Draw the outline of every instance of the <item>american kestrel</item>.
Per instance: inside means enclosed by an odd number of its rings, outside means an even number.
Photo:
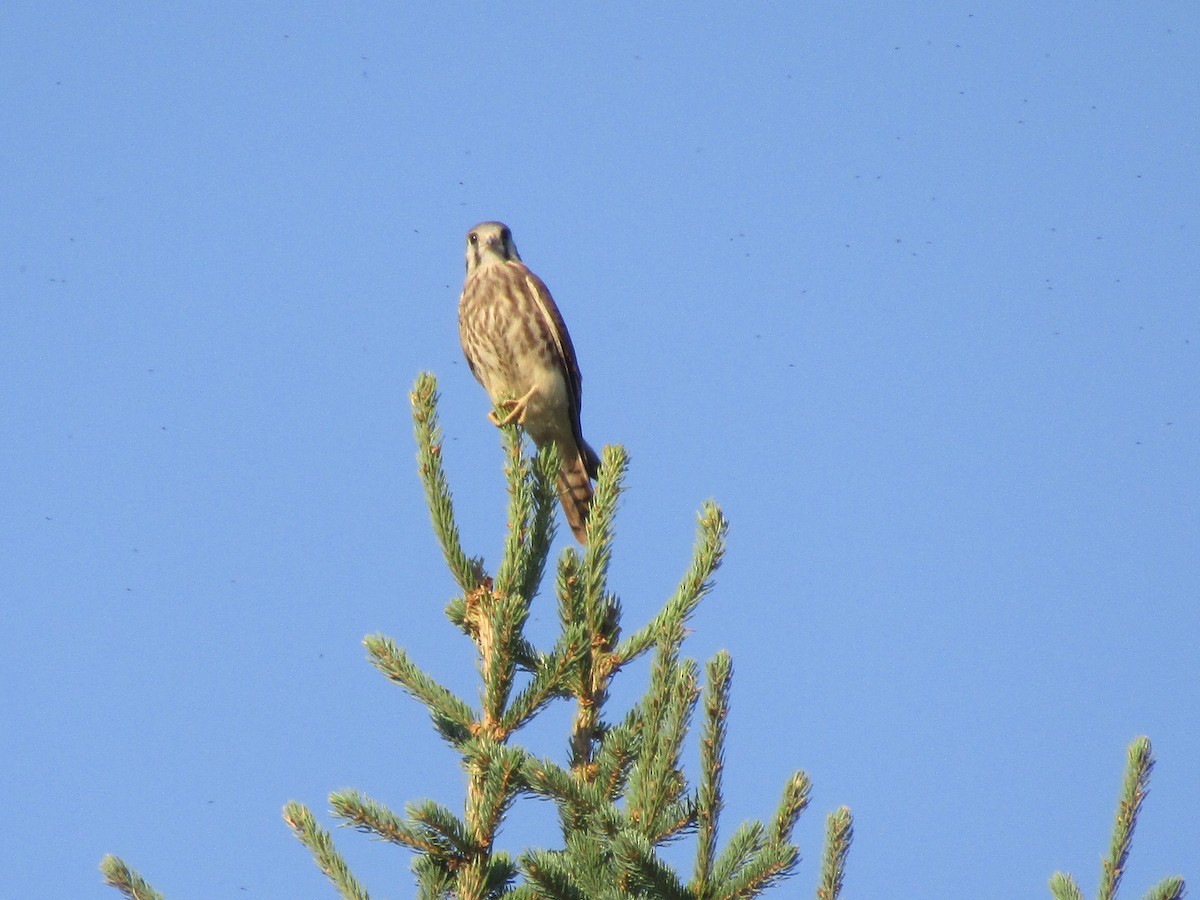
[[[556,483],[563,509],[574,536],[582,545],[588,542],[585,527],[593,493],[591,480],[597,477],[600,460],[581,434],[581,378],[571,338],[547,286],[521,261],[508,226],[498,222],[481,222],[466,234],[466,278],[459,304],[459,335],[468,364],[494,404],[504,412],[504,418],[488,413],[494,425],[519,423],[539,448],[551,441],[557,446],[561,465]]]

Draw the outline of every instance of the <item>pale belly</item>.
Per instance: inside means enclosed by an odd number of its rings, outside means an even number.
[[[483,334],[479,334],[467,350],[478,378],[494,405],[505,399],[520,399],[529,395],[525,415],[525,429],[538,445],[548,440],[562,441],[570,438],[570,400],[564,376],[549,346],[536,346],[532,336],[518,318],[514,317],[505,322],[490,321]]]

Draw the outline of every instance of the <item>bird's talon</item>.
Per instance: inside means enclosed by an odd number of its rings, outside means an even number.
[[[507,426],[515,422],[522,426],[525,422],[526,406],[523,402],[508,400],[497,404],[497,408],[507,414],[501,419],[494,410],[488,413],[489,420],[498,427]]]

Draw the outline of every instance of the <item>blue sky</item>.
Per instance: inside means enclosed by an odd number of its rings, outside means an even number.
[[[1054,869],[1071,870],[1093,895],[1129,740],[1148,733],[1160,758],[1126,878],[1131,897],[1169,873],[1200,879],[1200,215],[1200,16],[1192,4],[748,4],[460,5],[8,4],[0,14],[0,381],[6,400],[0,556],[6,615],[0,634],[0,794],[4,798],[6,891],[21,898],[112,897],[95,868],[105,851],[121,854],[171,898],[334,896],[278,814],[289,798],[323,812],[328,791],[353,786],[396,808],[425,796],[459,807],[463,780],[421,709],[366,664],[360,638],[380,630],[468,697],[474,696],[472,650],[441,615],[454,590],[430,531],[415,468],[406,392],[421,369],[439,376],[447,459],[467,548],[496,561],[504,519],[500,443],[456,341],[463,233],[479,219],[506,220],[524,257],[551,287],[570,327],[585,378],[583,429],[593,445],[622,442],[633,456],[612,574],[632,628],[656,612],[687,564],[700,503],[715,497],[733,522],[729,555],[687,648],[701,660],[726,647],[735,662],[725,827],[773,812],[786,776],[801,767],[814,778],[813,805],[797,829],[806,861],[776,896],[812,896],[826,811],[846,803],[857,820],[844,897],[1042,897]],[[342,830],[337,841],[376,897],[412,896],[407,854]],[[555,840],[548,807],[522,805],[502,838],[508,848]],[[568,710],[556,707],[528,738],[540,752],[561,753]],[[548,640],[555,620],[547,597],[531,626]],[[633,669],[615,699],[631,701],[646,675]]]

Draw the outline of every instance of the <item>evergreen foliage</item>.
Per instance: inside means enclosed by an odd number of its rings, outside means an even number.
[[[721,844],[719,824],[724,802],[722,779],[733,668],[729,654],[720,651],[704,668],[681,654],[688,620],[709,590],[726,548],[727,521],[714,502],[701,507],[693,559],[672,596],[648,622],[623,637],[621,605],[608,586],[615,512],[629,461],[621,447],[606,447],[588,524],[588,546],[562,552],[553,582],[560,632],[550,649],[538,649],[525,637],[525,624],[543,581],[555,528],[557,458],[553,446],[531,456],[516,425],[502,428],[509,498],[507,539],[494,574],[463,550],[444,468],[435,379],[422,373],[411,395],[420,477],[444,559],[461,593],[446,606],[446,616],[478,648],[480,701],[473,705],[427,675],[392,638],[374,634],[363,640],[370,660],[378,670],[428,709],[436,732],[458,752],[468,785],[461,815],[431,799],[409,804],[401,815],[353,789],[330,794],[331,813],[343,824],[415,852],[413,867],[421,900],[629,900],[749,900],[792,874],[800,858],[791,832],[810,797],[809,776],[797,771],[785,782],[779,807],[769,821],[745,821]],[[1135,740],[1099,898],[1114,900],[1153,762],[1148,739]],[[549,799],[558,809],[561,847],[528,849],[514,859],[494,846],[507,812],[522,797]],[[331,838],[302,803],[288,802],[282,816],[342,898],[368,900],[369,894],[354,878]],[[556,700],[574,704],[566,761],[537,757],[512,739],[518,730]],[[854,831],[851,812],[845,806],[829,814],[816,900],[838,900]],[[648,691],[622,716],[609,709],[609,686],[627,665],[653,651]],[[161,900],[161,896],[118,858],[107,855],[100,865],[107,882],[134,900]],[[660,850],[683,837],[694,838],[694,861],[688,878],[665,861]],[[691,788],[681,761],[695,715],[700,714],[697,785]],[[1071,877],[1058,872],[1050,882],[1056,900],[1083,900]],[[1152,889],[1146,900],[1180,900],[1183,879],[1171,878]]]
[[[106,883],[116,888],[131,900],[163,900],[163,896],[153,889],[142,877],[127,866],[121,859],[109,854],[101,860],[100,869],[105,879]]]
[[[1111,846],[1108,854],[1103,859],[1097,900],[1116,900],[1118,888],[1125,870],[1138,815],[1149,788],[1149,778],[1155,763],[1150,740],[1144,736],[1135,739],[1128,748],[1128,762],[1116,812]],[[1144,895],[1144,900],[1181,900],[1185,892],[1185,883],[1181,877],[1172,876],[1162,880]],[[1083,893],[1071,875],[1057,871],[1050,879],[1050,888],[1055,900],[1083,900]]]
[[[712,502],[701,509],[695,554],[676,591],[653,619],[623,638],[620,602],[608,587],[614,517],[628,461],[621,447],[606,448],[590,516],[588,546],[563,552],[554,584],[560,633],[550,649],[535,648],[524,634],[530,609],[544,579],[554,527],[556,455],[552,447],[531,456],[517,426],[503,428],[509,500],[507,540],[494,574],[463,550],[444,468],[435,379],[422,374],[411,393],[419,469],[436,536],[461,594],[449,603],[446,616],[477,646],[481,684],[478,704],[471,704],[428,676],[392,639],[378,634],[364,640],[370,660],[381,672],[427,708],[437,732],[459,752],[468,781],[461,815],[431,800],[409,805],[402,816],[353,790],[331,794],[332,813],[349,826],[413,850],[420,897],[491,898],[752,898],[792,872],[800,856],[791,831],[808,801],[809,779],[798,772],[786,784],[780,809],[769,823],[745,824],[722,851],[718,834],[732,662],[725,652],[710,660],[702,688],[700,666],[680,654],[688,619],[709,590],[725,549],[727,522]],[[493,846],[506,813],[522,795],[554,801],[561,825],[561,847],[529,850],[514,860]],[[512,739],[516,732],[556,699],[575,706],[566,761],[536,757]],[[284,816],[343,897],[365,897],[308,811],[293,802]],[[634,708],[615,718],[609,710],[609,688],[623,668],[652,652],[649,690]],[[681,764],[685,743],[698,708],[702,717],[700,787],[691,790]],[[698,850],[690,880],[664,861],[659,851],[667,844],[694,833]],[[843,861],[850,836],[849,813],[842,810],[841,850],[828,852]]]

